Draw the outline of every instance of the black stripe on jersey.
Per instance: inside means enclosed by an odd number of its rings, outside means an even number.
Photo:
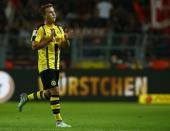
[[[62,33],[61,28],[60,30],[59,26],[56,27],[59,29],[60,33]]]
[[[58,57],[58,46],[59,45],[55,44],[55,69],[57,69],[57,65]]]
[[[48,47],[46,47],[46,63],[47,61],[46,65],[47,63],[47,67],[49,70],[49,56],[48,51]]]

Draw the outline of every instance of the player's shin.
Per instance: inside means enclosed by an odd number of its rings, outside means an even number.
[[[51,97],[44,92],[46,91],[40,91],[32,93],[28,95],[27,96],[27,97],[29,101],[38,100],[49,100],[50,98]]]
[[[60,102],[59,95],[52,95],[50,98],[51,109],[53,113],[54,117],[56,121],[62,121],[62,118],[60,114]]]

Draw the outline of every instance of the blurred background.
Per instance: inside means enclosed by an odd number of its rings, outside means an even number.
[[[63,50],[62,54],[61,67],[63,71],[62,76],[65,78],[61,80],[60,86],[67,87],[68,92],[63,93],[64,96],[73,98],[78,97],[85,99],[84,96],[88,96],[86,99],[94,100],[99,98],[103,99],[119,97],[127,99],[137,97],[141,94],[160,93],[170,93],[170,82],[168,81],[170,64],[170,0],[82,0],[69,0],[66,2],[62,0],[53,1],[49,1],[55,5],[57,16],[57,23],[63,26],[64,29],[68,29],[73,31],[73,36],[71,39],[71,46],[68,50]],[[36,52],[32,51],[30,39],[32,32],[35,27],[43,22],[40,14],[39,13],[39,7],[48,1],[32,0],[0,0],[0,68],[9,74],[14,80],[14,84],[16,89],[12,99],[16,100],[17,95],[24,91],[31,91],[38,87],[37,76],[37,56]],[[3,83],[2,80],[5,77],[0,77],[1,83]],[[72,76],[77,79],[71,79]],[[41,84],[39,84],[39,88],[41,89]],[[84,81],[83,77],[87,78]],[[77,85],[74,82],[76,81]]]

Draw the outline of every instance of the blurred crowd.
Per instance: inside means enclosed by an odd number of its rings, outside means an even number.
[[[62,0],[0,0],[0,32],[1,34],[5,32],[18,34],[22,36],[23,35],[29,35],[32,29],[36,26],[42,23],[42,17],[39,11],[40,6],[46,3],[51,3],[55,6],[57,14],[57,23],[72,28],[76,29],[81,28],[105,28],[110,29],[114,32],[119,33],[138,33],[150,31],[149,25],[151,21],[151,10],[150,8],[151,0],[80,0],[68,0],[67,2]],[[161,0],[166,4],[170,5],[169,0]],[[167,16],[170,12],[165,10]],[[165,16],[159,15],[160,19]],[[167,32],[168,34],[170,32],[168,29]]]
[[[57,14],[58,15],[57,22],[67,25],[70,27],[75,28],[80,28],[84,27],[91,28],[104,28],[108,27],[113,29],[116,32],[138,32],[142,29],[138,28],[140,27],[140,23],[133,9],[133,0],[82,0],[84,1],[76,0],[70,0],[66,2],[66,1],[59,0],[59,1],[54,0],[50,2],[55,5]],[[31,31],[33,27],[42,22],[42,17],[39,13],[39,7],[43,4],[49,2],[46,0],[1,0],[0,3],[0,32],[2,33],[5,31],[20,33],[20,31],[23,35],[23,32]]]
[[[34,27],[42,23],[42,17],[39,11],[39,7],[43,4],[51,2],[55,6],[57,14],[57,23],[62,25],[67,28],[68,27],[74,29],[74,33],[81,34],[84,30],[85,34],[89,33],[93,34],[93,29],[99,29],[96,33],[103,32],[110,32],[119,34],[126,33],[131,34],[131,33],[135,34],[139,34],[143,35],[145,33],[151,34],[157,32],[158,35],[161,32],[154,29],[149,28],[150,16],[150,0],[70,0],[66,1],[62,0],[0,0],[0,34],[8,34],[17,36],[20,39],[16,39],[12,37],[9,40],[10,43],[12,43],[9,48],[14,52],[9,59],[20,57],[25,57],[17,54],[20,47],[23,55],[27,49],[27,55],[32,53],[29,48],[30,48],[30,40],[31,34]],[[151,43],[148,49],[151,50],[155,43],[151,41]],[[110,59],[113,62],[116,54],[114,52]],[[170,47],[169,41],[168,40],[166,47],[162,48],[166,49]],[[161,55],[157,52],[151,52],[155,55]],[[122,41],[127,41],[127,38],[123,38]],[[164,55],[170,56],[170,52]],[[170,32],[169,27],[166,33]],[[90,31],[86,30],[84,29],[90,29]],[[95,38],[94,40],[99,40]],[[127,53],[122,53],[125,55]],[[148,56],[152,53],[148,54]],[[138,63],[134,66],[138,65]]]

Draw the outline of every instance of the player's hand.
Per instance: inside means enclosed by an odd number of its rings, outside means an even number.
[[[55,39],[56,34],[54,29],[51,29],[51,37],[52,41],[56,41],[56,37]]]
[[[73,30],[71,29],[65,28],[64,33],[65,39],[67,40],[73,37]]]
[[[51,29],[51,37],[57,36],[56,35],[55,30],[53,29]]]

